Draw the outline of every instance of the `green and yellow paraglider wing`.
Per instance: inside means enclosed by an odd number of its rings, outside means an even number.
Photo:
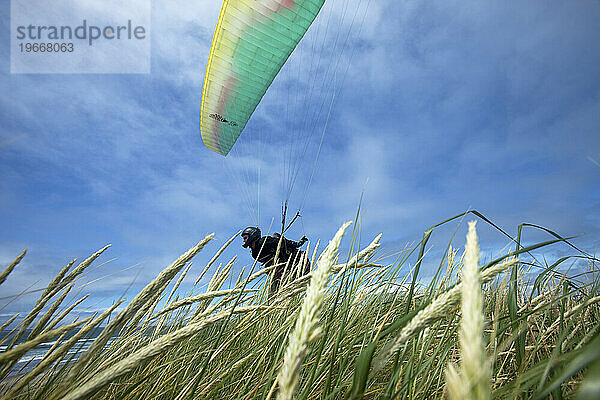
[[[200,129],[204,144],[211,150],[223,155],[227,155],[244,128],[250,117],[280,69],[314,20],[326,0],[224,0],[211,47],[203,89],[200,116]]]

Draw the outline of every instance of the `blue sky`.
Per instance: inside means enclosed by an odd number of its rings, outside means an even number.
[[[0,297],[10,296],[28,287],[41,288],[73,257],[84,258],[107,243],[113,246],[101,260],[108,262],[85,277],[82,283],[105,277],[80,290],[93,293],[87,308],[103,307],[121,294],[139,272],[133,291],[152,279],[164,267],[211,231],[218,239],[196,259],[196,277],[203,265],[229,236],[256,221],[245,205],[244,188],[237,182],[248,166],[261,166],[261,226],[266,229],[273,217],[277,225],[281,204],[281,159],[289,135],[314,122],[309,151],[291,200],[295,207],[301,204],[333,89],[327,83],[336,76],[335,101],[316,171],[304,204],[302,221],[295,226],[290,235],[328,240],[345,220],[353,219],[364,188],[361,240],[366,241],[381,231],[386,249],[399,249],[420,239],[422,232],[435,223],[470,208],[478,210],[513,235],[521,221],[543,225],[563,235],[581,235],[575,243],[593,254],[600,246],[600,50],[600,2],[594,0],[568,1],[361,1],[358,16],[360,22],[368,4],[363,25],[350,20],[351,12],[343,16],[343,1],[328,1],[334,19],[324,34],[326,8],[309,34],[298,48],[257,109],[239,143],[239,154],[225,160],[205,148],[199,135],[198,116],[204,72],[220,5],[217,0],[152,2],[152,74],[143,75],[112,74],[24,75],[10,74],[10,2],[1,3],[0,98],[0,221],[0,262],[4,267],[26,247],[30,252],[0,290]],[[507,240],[480,222],[482,250],[490,256],[506,246]],[[221,262],[238,253],[237,268],[250,264],[251,258],[237,241]],[[22,311],[36,299],[31,295],[14,300],[2,313]],[[455,225],[441,231],[431,246],[445,247]],[[453,242],[456,247],[464,245],[464,225]],[[525,240],[540,240],[548,237],[529,230]],[[336,33],[349,38],[335,48]],[[252,183],[247,194],[253,196],[257,190]]]

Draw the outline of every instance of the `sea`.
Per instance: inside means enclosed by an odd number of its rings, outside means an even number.
[[[38,365],[51,348],[55,345],[56,341],[48,341],[40,344],[22,356],[13,367],[9,375],[12,376],[23,374],[28,372]],[[86,351],[101,332],[103,328],[97,328],[93,330],[84,338],[79,339],[75,345],[71,348],[60,363],[61,364],[68,362],[74,362]],[[4,339],[0,346],[0,353],[6,352],[8,344],[17,332],[13,332]],[[62,343],[66,342],[75,332],[67,334],[62,340]],[[26,338],[31,333],[31,329],[27,329],[23,337]],[[107,344],[108,347],[116,338],[111,338]],[[17,344],[22,343],[25,339],[21,339]]]

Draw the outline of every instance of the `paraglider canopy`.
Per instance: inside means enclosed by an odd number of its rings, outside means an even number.
[[[203,89],[200,118],[200,129],[204,144],[211,150],[225,156],[231,149],[263,96],[277,74],[323,6],[324,0],[225,0],[222,7],[211,47]]]
[[[200,128],[202,139],[207,148],[225,157],[221,158],[223,169],[229,176],[226,182],[234,182],[256,226],[261,225],[261,199],[281,197],[281,229],[282,234],[297,220],[302,221],[300,212],[303,208],[318,164],[319,156],[336,97],[336,92],[344,80],[357,46],[346,46],[352,38],[359,36],[370,0],[340,1],[340,8],[334,8],[335,0],[329,0],[324,8],[325,0],[224,0],[210,50],[203,88],[200,115]],[[274,96],[278,95],[275,108],[272,104],[263,105],[260,117],[248,122],[270,86]],[[279,194],[274,188],[272,176],[279,174],[281,185]],[[285,225],[289,199],[289,210],[297,210]],[[318,14],[324,14],[311,30],[306,34]],[[291,197],[295,186],[300,188],[301,196]],[[283,75],[275,85],[271,86],[277,74]],[[301,40],[308,42],[298,46]],[[263,191],[261,183],[268,189]]]

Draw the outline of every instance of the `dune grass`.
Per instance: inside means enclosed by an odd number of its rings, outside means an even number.
[[[360,242],[359,227],[348,231],[344,242],[351,252],[342,255],[339,250],[346,223],[319,256],[312,245],[313,270],[309,275],[283,283],[278,294],[269,298],[269,278],[273,271],[255,264],[235,269],[236,258],[214,269],[220,255],[233,240],[226,241],[207,265],[198,268],[200,277],[214,268],[205,291],[180,289],[184,276],[195,273],[190,263],[213,239],[211,234],[174,261],[128,303],[116,303],[100,315],[79,321],[67,321],[74,305],[61,305],[72,285],[107,248],[101,249],[72,270],[75,260],[62,269],[16,328],[2,327],[0,344],[8,348],[0,354],[0,399],[8,399],[286,399],[424,399],[445,397],[474,399],[503,398],[599,398],[600,367],[600,283],[597,260],[548,229],[524,224],[519,229],[512,250],[482,266],[474,223],[470,225],[466,250],[448,248],[432,279],[423,280],[418,272],[428,256],[427,245],[437,227],[465,216],[466,212],[427,229],[420,242],[393,253],[377,254],[381,234],[366,246]],[[39,364],[18,375],[17,360],[42,341],[55,343]],[[559,244],[570,246],[573,255],[540,262],[530,255]],[[550,240],[524,247],[520,242],[523,227],[545,231]],[[576,278],[558,273],[565,261],[586,262],[590,272]],[[79,341],[103,323],[102,331],[83,355],[74,359]],[[0,276],[4,282],[25,255],[23,251]],[[482,222],[499,229],[481,214],[471,211]]]

